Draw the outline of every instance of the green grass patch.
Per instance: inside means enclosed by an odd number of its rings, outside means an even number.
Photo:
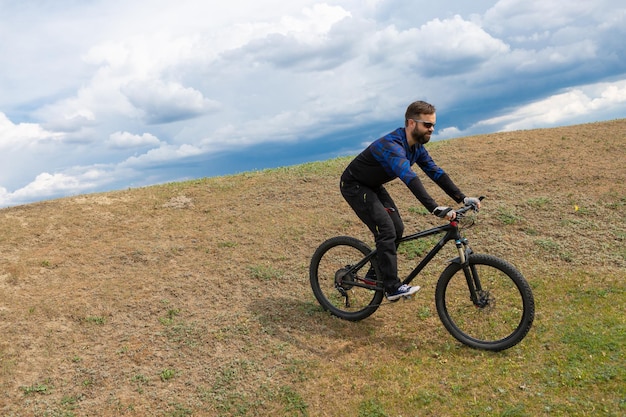
[[[515,224],[521,221],[522,217],[517,215],[512,208],[499,207],[497,210],[496,218],[501,222],[506,225],[510,225]]]
[[[172,325],[173,324],[176,317],[180,315],[180,310],[176,308],[169,308],[164,317],[160,317],[159,320],[160,323],[166,326]]]
[[[429,215],[431,214],[425,207],[421,206],[413,206],[408,208],[408,212],[412,214],[423,215]]]
[[[259,266],[250,266],[249,270],[253,277],[254,278],[259,279],[265,281],[280,280],[283,276],[282,272],[270,266],[261,265]]]
[[[88,323],[98,325],[103,325],[107,322],[106,321],[105,317],[101,316],[86,316],[83,321],[86,323]]]
[[[430,251],[438,240],[434,238],[425,238],[421,239],[417,239],[402,243],[397,250],[398,254],[403,255],[409,259],[414,259],[419,258],[423,256],[429,251]]]
[[[40,383],[36,383],[29,386],[24,386],[20,387],[24,395],[37,394],[43,394],[41,395],[49,394],[53,390],[53,386],[49,380],[44,381],[46,382]]]
[[[160,372],[159,377],[161,381],[165,382],[169,380],[174,378],[177,374],[177,370],[166,368],[168,369],[164,369]]]
[[[387,417],[390,415],[386,413],[382,404],[376,399],[368,399],[361,402],[358,407],[358,417]]]
[[[280,388],[280,397],[284,407],[283,406],[284,414],[282,415],[295,417],[300,416],[308,416],[308,407],[306,403],[300,394],[292,388],[288,386],[284,386]]]

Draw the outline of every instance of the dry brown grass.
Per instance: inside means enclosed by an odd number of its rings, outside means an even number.
[[[338,177],[348,159],[108,193],[79,196],[0,210],[0,414],[8,416],[281,415],[340,416],[543,415],[617,415],[625,412],[624,369],[624,273],[626,266],[626,119],[586,125],[468,137],[429,145],[434,158],[468,194],[487,195],[477,226],[467,232],[475,251],[500,255],[517,265],[532,283],[537,301],[537,320],[527,339],[512,350],[495,355],[460,347],[444,330],[434,311],[433,286],[445,262],[445,253],[417,279],[425,287],[416,301],[385,306],[360,324],[340,321],[319,310],[308,285],[308,262],[315,248],[325,239],[338,234],[352,235],[372,243],[367,231],[343,201],[337,190]],[[576,350],[559,357],[555,349],[567,349],[568,330],[578,325],[580,311],[592,311],[583,324],[606,336],[588,359],[599,364],[574,376]],[[405,218],[408,231],[438,223],[434,217],[408,213],[418,204],[402,184],[395,181],[389,187]],[[450,203],[430,182],[424,182],[439,202]],[[605,369],[606,381],[596,377]]]

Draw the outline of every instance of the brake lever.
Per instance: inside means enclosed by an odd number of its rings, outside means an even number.
[[[479,208],[474,204],[472,204],[473,208],[475,212],[479,212]],[[478,199],[481,203],[486,197],[484,195],[483,196],[479,196]]]

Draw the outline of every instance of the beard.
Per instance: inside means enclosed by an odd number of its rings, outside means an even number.
[[[429,142],[430,138],[430,133],[420,133],[415,130],[417,129],[414,129],[411,133],[412,137],[415,142],[420,144],[423,145]]]

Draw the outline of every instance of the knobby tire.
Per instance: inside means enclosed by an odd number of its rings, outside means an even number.
[[[471,299],[466,275],[460,262],[452,262],[442,273],[436,286],[435,297],[437,312],[446,329],[460,342],[474,348],[493,351],[505,350],[519,343],[528,334],[534,319],[535,309],[534,300],[530,286],[523,276],[513,265],[492,255],[480,254],[470,254],[469,261],[471,275],[477,274],[482,289],[479,302],[475,304]]]
[[[339,236],[329,239],[321,244],[312,256],[309,270],[310,284],[317,300],[323,308],[336,316],[349,321],[358,321],[368,317],[375,312],[380,305],[384,295],[382,288],[374,289],[361,287],[353,284],[353,282],[371,284],[370,280],[364,280],[366,274],[370,268],[376,269],[375,257],[359,270],[351,273],[346,272],[372,251],[364,242],[349,236]],[[341,284],[337,284],[339,275]]]

